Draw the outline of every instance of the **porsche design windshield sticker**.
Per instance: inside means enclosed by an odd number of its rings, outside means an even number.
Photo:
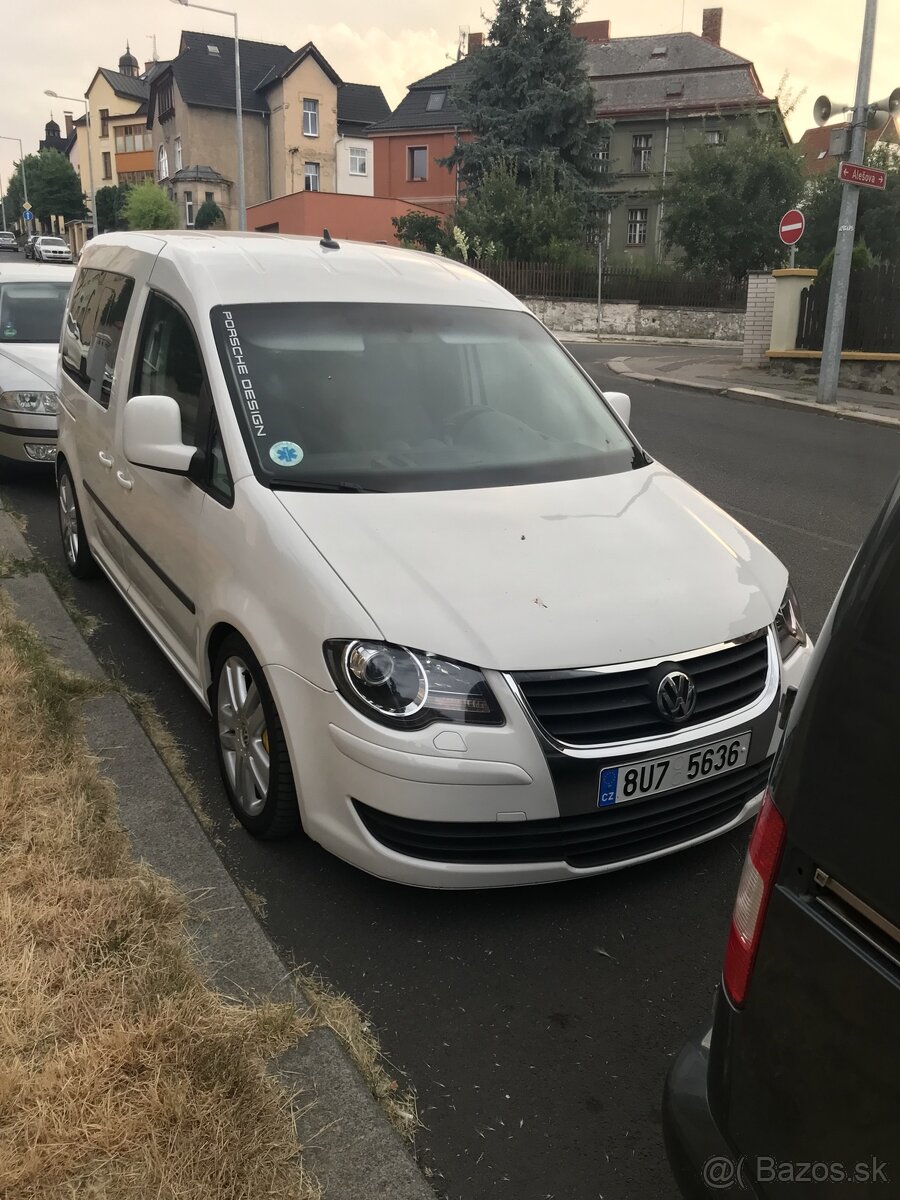
[[[231,311],[223,310],[223,316],[232,364],[236,373],[245,407],[256,437],[266,438],[265,424],[260,409],[254,386],[247,367],[242,346]],[[291,462],[284,465],[295,465]]]
[[[273,462],[284,467],[292,467],[298,465],[304,457],[302,448],[293,441],[278,441],[270,447],[269,455]]]

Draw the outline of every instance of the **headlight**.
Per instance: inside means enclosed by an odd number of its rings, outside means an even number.
[[[57,413],[57,394],[52,391],[8,391],[0,394],[0,407],[8,411],[20,411],[52,415]]]
[[[338,689],[347,701],[371,718],[394,728],[419,729],[437,722],[490,725],[504,725],[503,715],[481,671],[474,667],[382,642],[335,640],[325,643],[325,657]]]
[[[781,605],[775,618],[775,630],[779,640],[781,656],[784,661],[797,647],[805,645],[807,638],[798,601],[793,588],[789,583]]]

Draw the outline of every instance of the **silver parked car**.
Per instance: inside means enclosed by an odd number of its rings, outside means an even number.
[[[71,248],[67,242],[61,238],[54,236],[39,236],[34,243],[34,258],[38,261],[72,263],[73,257]]]

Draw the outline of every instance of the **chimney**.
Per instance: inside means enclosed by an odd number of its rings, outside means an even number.
[[[468,36],[468,43],[467,54],[470,55],[483,49],[483,32],[470,32]]]
[[[71,137],[74,131],[73,114],[67,111],[63,113],[65,126],[66,138]]]
[[[600,21],[578,22],[571,26],[571,35],[590,44],[604,43],[610,40],[610,21],[605,19]]]
[[[703,9],[702,30],[702,37],[716,45],[720,45],[721,41],[723,13],[723,8],[707,8]]]

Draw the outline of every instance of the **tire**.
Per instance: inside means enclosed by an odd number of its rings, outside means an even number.
[[[92,554],[84,528],[73,481],[67,464],[63,463],[58,470],[57,479],[58,517],[62,547],[68,569],[75,578],[86,579],[96,577],[99,573],[99,569]]]
[[[294,835],[300,828],[298,801],[283,728],[261,666],[245,640],[237,634],[230,634],[220,646],[214,664],[211,694],[218,760],[224,786],[235,816],[250,833],[261,839],[275,839]]]

